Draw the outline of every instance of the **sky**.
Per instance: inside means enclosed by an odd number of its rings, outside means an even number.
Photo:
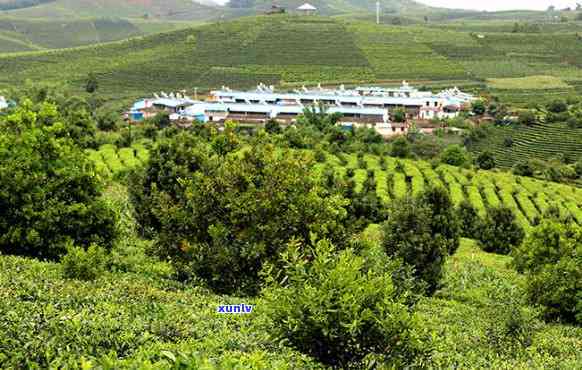
[[[582,3],[582,0],[417,0],[417,1],[428,5],[451,8],[486,10],[490,11],[499,10],[529,9],[536,10],[544,10],[548,8],[548,6],[553,5],[558,8],[575,7],[577,1],[578,2]]]

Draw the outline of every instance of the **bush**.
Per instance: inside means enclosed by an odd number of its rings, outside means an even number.
[[[390,209],[388,220],[383,224],[384,237],[383,246],[388,256],[402,259],[405,264],[414,267],[416,278],[426,286],[426,293],[430,295],[434,293],[438,287],[442,274],[442,268],[447,255],[454,253],[459,244],[459,228],[457,219],[453,213],[452,205],[445,190],[436,188],[428,190],[417,198],[408,198],[395,202]]]
[[[390,155],[394,157],[402,158],[406,158],[410,156],[411,152],[410,145],[408,141],[405,137],[398,137],[392,142],[391,147]]]
[[[150,195],[146,203],[152,210],[156,237],[155,253],[162,258],[171,260],[183,279],[199,278],[215,291],[225,293],[255,294],[261,285],[258,274],[264,262],[274,259],[293,237],[309,242],[311,233],[340,242],[346,238],[342,222],[347,214],[344,208],[348,202],[339,195],[330,195],[313,177],[310,171],[311,163],[306,156],[297,156],[270,146],[258,145],[243,153],[232,153],[220,158],[208,154],[203,147],[185,147],[171,156],[162,156],[162,161],[151,160],[147,173],[153,175],[142,184]],[[158,186],[153,183],[167,168],[169,173],[185,173],[178,178],[162,176],[164,181],[171,181],[165,186]],[[164,167],[162,173],[155,175],[161,162]],[[169,147],[174,147],[179,143],[168,143]],[[184,166],[189,160],[192,166]]]
[[[67,248],[67,254],[63,257],[62,262],[64,276],[67,278],[83,280],[94,280],[104,273],[108,259],[107,253],[105,249],[94,244],[93,244],[86,250],[81,247],[73,246],[71,243]]]
[[[521,246],[513,251],[513,264],[519,272],[527,273],[527,288],[529,300],[533,303],[543,307],[545,318],[549,320],[560,320],[571,323],[582,324],[582,262],[582,228],[571,223],[564,224],[555,221],[546,221],[534,229]]]
[[[536,122],[536,118],[535,114],[531,111],[530,110],[526,110],[524,111],[520,111],[518,117],[518,123],[529,126],[534,124]]]
[[[65,252],[68,241],[84,247],[94,243],[110,248],[117,234],[115,213],[100,199],[102,186],[92,163],[86,156],[61,130],[67,130],[60,120],[55,106],[47,103],[41,105],[35,114],[30,104],[25,101],[12,115],[0,118],[0,249],[2,253],[31,256],[46,259],[57,259]]]
[[[525,160],[518,163],[513,167],[512,171],[515,175],[522,176],[528,176],[530,177],[534,175],[535,169],[531,161],[527,160]]]
[[[271,266],[268,271],[267,286],[264,290],[261,306],[270,320],[269,330],[275,341],[284,341],[300,351],[314,357],[326,365],[338,368],[360,367],[365,359],[373,355],[381,356],[385,361],[393,366],[402,368],[423,354],[425,346],[420,339],[417,317],[410,313],[404,297],[398,294],[390,273],[367,265],[367,260],[350,249],[339,252],[327,240],[316,243],[312,256],[301,252],[304,248],[298,243],[291,243],[288,249],[281,257],[282,270],[277,273],[278,269]]]
[[[486,108],[485,104],[483,100],[477,100],[472,103],[472,108],[471,106],[472,112],[476,115],[482,115],[486,112]]]
[[[461,166],[465,164],[468,160],[468,154],[466,150],[459,145],[448,145],[445,149],[441,155],[441,162],[447,164],[455,166]]]
[[[479,240],[481,248],[485,251],[501,254],[509,254],[514,247],[520,245],[525,235],[523,228],[517,222],[514,214],[512,210],[503,206],[488,209],[486,218],[483,222],[479,235]]]
[[[481,225],[481,220],[477,212],[470,202],[466,198],[458,205],[457,215],[459,220],[461,236],[472,239],[476,239],[478,235]]]
[[[489,170],[494,168],[496,164],[495,163],[495,158],[491,152],[489,151],[485,151],[481,153],[480,153],[476,159],[475,162],[477,166],[481,169],[485,170]]]
[[[548,104],[547,108],[550,112],[558,114],[561,113],[565,112],[568,110],[568,106],[566,102],[563,100],[554,100]]]

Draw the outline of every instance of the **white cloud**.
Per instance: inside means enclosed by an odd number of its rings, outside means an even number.
[[[465,0],[416,0],[425,4],[435,6],[451,8],[467,9],[486,10],[490,11],[499,10],[529,9],[536,10],[544,10],[548,8],[548,6],[553,5],[558,8],[575,7],[577,0],[493,0],[477,1],[473,0],[469,1]],[[582,2],[581,0],[577,2]]]

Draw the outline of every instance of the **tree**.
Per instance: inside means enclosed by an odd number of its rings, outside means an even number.
[[[525,235],[523,228],[518,223],[512,210],[506,207],[501,206],[488,209],[486,218],[483,222],[479,235],[479,240],[481,248],[485,251],[501,254],[509,254],[514,247],[520,245]]]
[[[481,220],[476,210],[468,200],[464,199],[459,205],[457,211],[457,216],[459,221],[460,231],[461,236],[467,238],[476,239],[478,235],[481,225]]]
[[[392,119],[395,121],[393,122],[402,123],[406,122],[406,110],[403,108],[397,108],[393,110],[393,115]]]
[[[518,117],[518,123],[529,126],[533,125],[536,121],[536,117],[534,113],[530,110],[526,110],[524,111],[520,111]]]
[[[521,246],[513,251],[513,264],[519,272],[526,273],[528,298],[534,304],[542,306],[544,315],[548,320],[559,320],[582,325],[582,268],[582,228],[571,223],[564,224],[554,220],[544,221],[544,222],[533,230]]]
[[[535,169],[535,168],[530,160],[525,160],[520,162],[515,165],[514,166],[512,170],[515,175],[524,176],[528,176],[530,177],[534,175]]]
[[[273,119],[269,119],[265,125],[265,130],[271,134],[280,134],[282,131],[280,124],[275,120]]]
[[[461,166],[465,164],[468,160],[468,154],[466,150],[459,145],[448,145],[445,149],[441,155],[441,162],[447,164],[455,166]]]
[[[341,118],[343,116],[339,113],[328,114],[326,106],[321,102],[316,106],[307,107],[303,110],[303,114],[298,118],[298,124],[308,126],[316,127],[319,131],[323,131],[327,128],[334,127]]]
[[[427,294],[432,295],[438,287],[442,274],[442,269],[447,255],[454,253],[459,244],[459,227],[457,219],[453,212],[448,195],[444,189],[429,189],[428,191],[416,198],[406,198],[395,202],[390,209],[388,219],[383,225],[384,236],[383,246],[388,256],[401,259],[405,264],[414,268],[416,278],[425,285]]]
[[[568,106],[566,102],[564,100],[556,99],[558,100],[554,100],[548,104],[547,108],[550,112],[558,114],[561,113],[565,112],[568,110]]]
[[[87,78],[85,89],[88,93],[92,94],[97,91],[98,87],[98,81],[96,75],[93,73],[89,73],[88,77]]]
[[[116,216],[100,197],[102,186],[92,163],[78,146],[67,135],[67,123],[63,122],[55,105],[46,102],[34,107],[30,101],[22,101],[20,106],[11,114],[0,118],[0,249],[2,253],[22,255],[55,260],[65,253],[67,244],[71,243],[87,248],[92,242],[109,249],[116,236]]]
[[[309,158],[278,151],[270,145],[257,145],[241,153],[232,153],[219,157],[206,149],[204,144],[188,145],[193,139],[182,133],[152,153],[152,158],[160,156],[162,160],[150,162],[142,183],[143,197],[135,197],[140,208],[151,208],[151,218],[144,221],[151,223],[156,237],[155,253],[162,258],[171,260],[184,279],[197,278],[219,293],[256,294],[260,286],[259,273],[264,263],[275,258],[291,239],[297,239],[309,244],[312,233],[342,244],[345,234],[342,222],[346,216],[347,201],[337,194],[329,196],[311,175]]]
[[[392,142],[391,147],[390,155],[394,157],[402,158],[406,158],[410,156],[411,151],[410,149],[410,145],[408,141],[405,137],[398,137]]]
[[[110,131],[115,129],[116,128],[116,124],[119,118],[119,115],[114,112],[103,112],[97,115],[97,127],[101,130],[106,131]]]
[[[397,263],[384,260],[374,265],[351,249],[339,251],[328,241],[323,240],[316,243],[313,254],[305,253],[307,247],[293,241],[278,262],[282,269],[272,264],[267,270],[267,287],[263,291],[264,303],[260,306],[269,320],[265,327],[276,342],[285,341],[298,350],[333,368],[363,368],[366,357],[372,355],[381,356],[382,361],[396,368],[404,368],[426,354],[428,349],[419,339],[420,331],[414,313],[411,313],[405,298],[399,292],[398,283],[392,280],[392,272],[399,267]]]
[[[486,108],[485,104],[483,100],[477,100],[472,103],[472,112],[476,115],[482,115],[486,112]]]
[[[480,169],[489,170],[493,169],[496,165],[494,156],[490,151],[486,150],[478,155],[475,161],[476,164]]]

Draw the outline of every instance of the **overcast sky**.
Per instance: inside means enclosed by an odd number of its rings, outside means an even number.
[[[416,0],[422,3],[429,5],[452,8],[485,10],[498,10],[527,9],[543,10],[548,8],[548,6],[553,5],[558,8],[575,7],[577,1],[578,2],[582,3],[582,0]]]

